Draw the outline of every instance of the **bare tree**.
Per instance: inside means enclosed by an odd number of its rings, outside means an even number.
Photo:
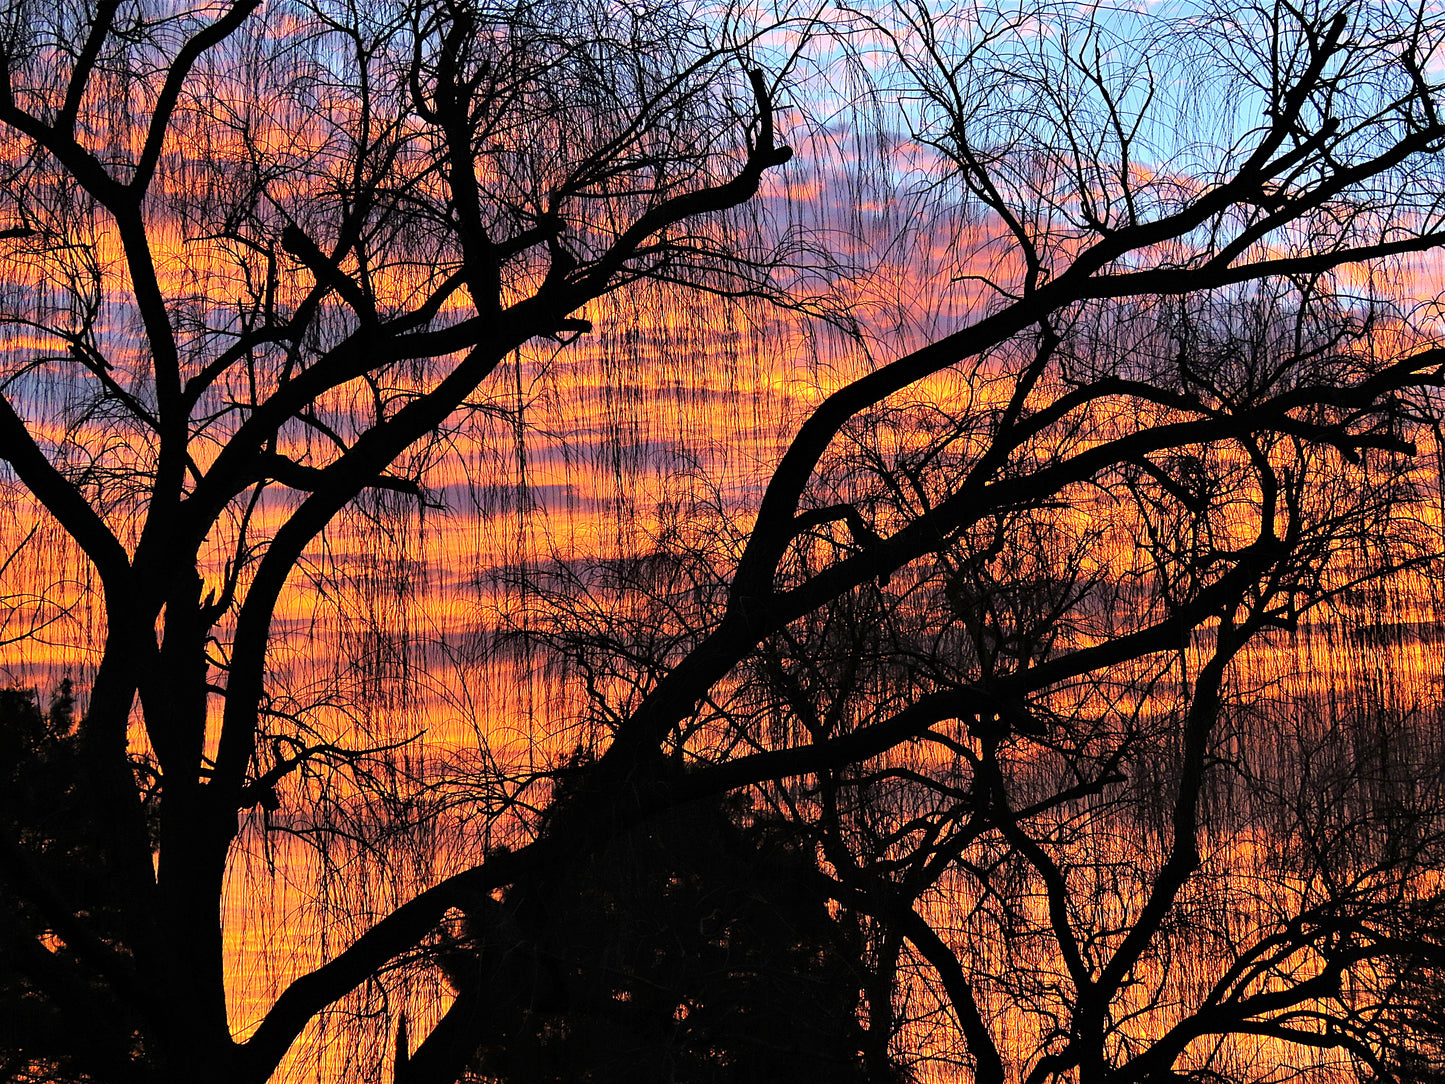
[[[236,1043],[227,1020],[218,903],[241,811],[272,805],[289,775],[326,762],[344,770],[357,753],[309,735],[266,689],[273,610],[307,549],[362,494],[384,491],[426,502],[423,474],[449,421],[510,354],[535,338],[567,340],[590,330],[579,309],[637,279],[667,280],[728,294],[764,291],[767,254],[734,242],[716,216],[748,200],[789,151],[775,142],[769,81],[745,69],[747,31],[673,5],[615,11],[604,4],[262,5],[257,1],[183,9],[124,3],[7,7],[0,56],[0,120],[6,125],[6,400],[0,408],[0,444],[12,475],[85,554],[104,599],[105,640],[82,722],[86,785],[102,815],[119,924],[103,938],[9,846],[6,884],[35,905],[14,957],[31,988],[76,1023],[75,1065],[95,1079],[266,1079],[316,1006],[282,1010],[247,1043]],[[137,703],[149,767],[139,778],[125,754]],[[104,1033],[79,1022],[139,1018],[139,1033]],[[153,847],[144,812],[148,796],[160,811]]]
[[[588,334],[587,305],[640,279],[748,298],[775,292],[774,255],[726,220],[791,153],[777,141],[770,79],[743,66],[758,39],[725,13],[577,4],[270,7],[252,3],[189,11],[111,4],[54,13],[12,4],[5,28],[0,119],[7,127],[6,379],[0,451],[17,481],[82,550],[104,596],[105,643],[81,728],[85,779],[102,811],[114,928],[99,936],[20,845],[3,850],[6,883],[36,918],[5,949],[29,987],[74,1021],[113,1020],[117,1001],[136,1006],[134,1031],[89,1030],[74,1065],[99,1079],[267,1079],[309,1022],[464,914],[471,929],[508,937],[506,904],[679,805],[752,785],[812,825],[827,868],[817,887],[874,923],[867,1063],[883,1071],[910,975],[943,990],[957,1031],[956,1058],[980,1079],[1230,1074],[1216,1037],[1265,1034],[1285,1045],[1334,1048],[1388,1073],[1388,1001],[1356,992],[1432,961],[1430,939],[1387,927],[1387,908],[1430,910],[1408,878],[1435,854],[1430,794],[1386,814],[1349,764],[1295,801],[1287,842],[1315,840],[1345,809],[1359,827],[1284,863],[1295,895],[1266,916],[1213,891],[1230,857],[1213,849],[1231,744],[1250,718],[1237,707],[1244,653],[1357,585],[1424,563],[1410,535],[1415,440],[1428,431],[1443,354],[1372,269],[1439,247],[1438,24],[1418,10],[1232,7],[1134,15],[1059,5],[955,18],[917,7],[838,14],[845,45],[931,158],[926,190],[984,240],[944,272],[980,296],[961,328],[876,366],[822,399],[798,428],[756,507],[715,532],[739,545],[657,564],[638,585],[669,603],[650,654],[604,623],[599,637],[558,636],[609,711],[592,756],[576,764],[530,840],[428,885],[284,991],[244,1042],[229,1029],[217,909],[242,810],[279,804],[293,775],[355,766],[359,753],[313,737],[267,695],[274,612],[308,547],[369,493],[427,501],[426,472],[458,410],[528,341]],[[497,990],[465,984],[414,1050],[399,1043],[398,1081],[456,1080],[485,1041]],[[1184,990],[1175,960],[1211,937],[1223,970]],[[1260,795],[1282,794],[1289,770],[1267,777],[1244,758],[1237,770]],[[138,713],[147,761],[138,774],[126,746]]]
[[[1435,122],[1408,113],[1433,93],[1417,71],[1427,27],[1323,12],[1211,10],[1228,42],[1195,25],[1137,36],[1124,15],[1035,8],[981,23],[914,5],[852,24],[871,74],[908,101],[900,119],[947,164],[927,180],[925,209],[993,247],[958,250],[954,281],[978,284],[989,314],[831,395],[802,425],[748,533],[663,535],[650,561],[590,570],[558,598],[546,641],[575,667],[604,731],[602,766],[654,710],[673,722],[653,737],[701,763],[691,783],[776,771],[770,801],[813,830],[827,869],[818,890],[875,924],[870,1047],[953,1062],[976,1079],[1266,1079],[1286,1065],[1404,1079],[1439,1056],[1414,1046],[1417,1021],[1429,1019],[1431,980],[1441,961],[1434,872],[1442,859],[1438,716],[1429,688],[1405,687],[1382,698],[1349,686],[1347,644],[1376,634],[1369,592],[1391,581],[1423,601],[1438,570],[1440,537],[1429,521],[1439,479],[1416,454],[1433,446],[1438,349],[1383,278],[1363,288],[1331,272],[1341,261],[1436,245]],[[1250,102],[1265,118],[1208,173],[1185,140],[1150,117],[1180,84],[1175,48],[1186,42],[1228,68],[1238,87],[1198,91],[1211,111]],[[1333,689],[1268,660],[1335,635]],[[1402,171],[1376,157],[1385,130],[1423,151]],[[923,1051],[917,1013],[946,1013],[950,1039]],[[1326,173],[1380,166],[1376,181],[1348,192]],[[639,615],[625,600],[651,593],[657,604]],[[1365,54],[1400,64],[1367,76]],[[1410,235],[1380,232],[1384,221],[1412,223]]]
[[[1252,433],[1154,459],[1121,462],[1041,500],[1004,490],[1000,504],[929,556],[816,607],[766,639],[679,729],[676,745],[726,779],[744,763],[781,765],[779,782],[759,790],[773,811],[809,828],[824,861],[814,889],[872,928],[869,1043],[880,1080],[897,1061],[942,1060],[984,1079],[1043,1079],[1081,1070],[1092,1078],[1147,1079],[1164,1071],[1263,1080],[1279,1065],[1351,1064],[1380,1075],[1397,1048],[1412,1049],[1411,1015],[1428,1011],[1430,990],[1389,984],[1393,968],[1430,973],[1440,964],[1433,872],[1444,845],[1438,712],[1419,685],[1373,691],[1383,653],[1428,631],[1371,632],[1361,592],[1439,569],[1439,531],[1419,517],[1436,481],[1398,453],[1355,456],[1290,435]],[[650,560],[594,568],[547,600],[556,615],[538,634],[591,693],[602,733],[626,717],[641,656],[659,681],[707,602],[726,595],[725,558],[693,536],[664,535]],[[824,498],[790,573],[804,584],[895,516],[915,518],[951,491],[988,416],[923,401],[871,416],[820,475]],[[1136,360],[1156,349],[1158,388],[1208,357],[1216,395],[1242,395],[1237,381],[1347,357],[1358,340],[1339,311],[1317,326],[1285,290],[1267,299],[1232,297],[1217,311],[1195,297],[1131,340]],[[1052,345],[1057,361],[1093,365],[1106,346],[1092,321]],[[1274,660],[1303,641],[1340,670],[1310,677]],[[1099,433],[1071,425],[1031,451],[1055,462]],[[1241,308],[1260,331],[1258,356],[1246,364]],[[949,1040],[924,1051],[921,1038],[940,1017]],[[1275,1041],[1264,1062],[1240,1037]],[[879,433],[911,435],[888,454]],[[1130,321],[1115,311],[1109,339]]]

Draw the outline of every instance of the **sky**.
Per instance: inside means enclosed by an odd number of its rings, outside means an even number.
[[[827,310],[855,322],[856,340],[818,320],[756,302],[727,304],[663,286],[607,297],[587,310],[595,330],[572,343],[531,345],[502,366],[455,425],[413,465],[423,477],[429,505],[390,492],[360,501],[306,554],[273,617],[272,707],[297,714],[328,739],[379,747],[409,740],[376,761],[408,783],[432,784],[445,773],[480,788],[487,773],[552,765],[589,737],[574,691],[537,657],[500,649],[499,634],[539,619],[540,596],[521,573],[552,565],[577,572],[654,550],[667,532],[714,531],[734,550],[769,472],[805,413],[833,388],[993,307],[1021,272],[999,220],[947,185],[941,156],[922,141],[946,136],[937,98],[906,96],[880,126],[858,127],[880,100],[864,94],[863,78],[900,79],[866,47],[858,58],[812,53],[793,68],[811,111],[783,114],[795,160],[770,176],[756,204],[766,230],[816,243],[836,261],[826,277],[805,259],[797,277]],[[243,1032],[278,988],[394,903],[491,843],[475,825],[447,823],[447,837],[405,840],[377,866],[344,849],[319,857],[294,835],[260,832],[260,813],[233,869],[225,919],[231,946],[233,1020]],[[1139,103],[1148,77],[1164,99],[1124,160],[1121,131],[1104,125],[1095,152],[1101,192],[1122,176],[1158,208],[1193,194],[1258,120],[1251,90],[1226,78],[1204,90],[1176,84],[1178,59],[1139,48],[1125,28],[1152,11],[1094,8],[1069,33],[1098,40],[1100,64],[1124,86],[1115,104]],[[0,581],[12,602],[0,626],[0,667],[13,683],[47,689],[68,672],[84,687],[101,647],[95,578],[74,547],[6,475],[0,506],[0,537],[10,542]],[[109,440],[113,420],[86,408],[62,343],[13,328],[3,346],[12,382],[53,449],[114,497],[122,535],[130,529],[124,468],[147,450],[144,439]],[[98,318],[119,366],[145,369],[116,236],[83,216],[62,224],[77,244],[65,258],[20,247],[11,258],[5,305],[48,304],[57,320]],[[980,139],[1054,138],[1054,120],[1081,121],[1085,88],[1068,80],[1042,85],[1037,64],[1065,39],[1060,24],[1031,18],[988,61],[1018,77],[974,84],[957,104],[1003,117]],[[1271,695],[1321,695],[1320,681],[1360,687],[1379,677],[1362,642],[1330,650],[1306,634],[1259,652],[1248,679]],[[163,288],[185,302],[238,290],[236,265],[188,223],[183,208],[158,226]],[[1439,692],[1438,642],[1417,633],[1438,623],[1434,586],[1420,583],[1390,601],[1385,619],[1409,627],[1388,675],[1406,709]],[[1008,181],[1054,213],[1054,252],[1078,246],[1080,195],[1020,169]],[[193,116],[172,174],[181,205],[191,157],[236,165]],[[976,372],[948,373],[913,393],[946,406],[985,392]],[[311,155],[317,148],[277,122],[262,129],[262,158]],[[322,778],[299,780],[337,820],[360,815],[352,793]],[[1437,269],[1427,262],[1400,271],[1406,300],[1430,301],[1441,291]],[[971,5],[950,10],[969,44],[969,27],[1014,25],[1016,12]],[[1215,37],[1241,46],[1225,63],[1248,75],[1250,29],[1220,25]],[[271,528],[295,505],[278,496],[257,505],[255,526]],[[87,274],[107,286],[92,315],[65,309],[90,289]],[[420,1012],[437,1010],[436,986],[402,992]],[[208,551],[214,583],[231,551],[221,532]],[[52,375],[19,371],[45,357]],[[59,262],[72,279],[47,286]],[[1027,107],[1053,93],[1042,118]],[[284,811],[275,825],[303,831]]]

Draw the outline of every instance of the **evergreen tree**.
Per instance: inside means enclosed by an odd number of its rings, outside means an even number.
[[[90,1055],[99,1043],[127,1039],[138,1056],[138,1004],[117,995],[111,979],[129,963],[121,942],[118,912],[105,902],[111,871],[97,812],[70,681],[65,679],[44,708],[36,691],[10,687],[0,691],[0,886],[0,1080],[29,1082],[104,1079]]]
[[[741,1082],[807,1079],[862,1080],[860,1005],[864,954],[859,933],[830,915],[813,882],[819,875],[811,842],[796,827],[756,814],[737,798],[693,803],[619,835],[601,849],[509,891],[487,918],[470,917],[465,938],[448,947],[445,966],[455,986],[487,982],[495,996],[474,1070],[479,1078],[517,1084],[656,1082]]]

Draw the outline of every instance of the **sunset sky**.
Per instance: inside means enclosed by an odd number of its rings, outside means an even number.
[[[791,997],[798,1050],[882,1078],[1002,1083],[1359,1080],[1445,1059],[1445,1042],[1406,1027],[1440,990],[1445,904],[1445,504],[1440,302],[1445,291],[1445,19],[1436,8],[1042,3],[763,10],[752,5],[164,3],[133,2],[46,13],[7,4],[0,31],[0,671],[41,708],[11,772],[76,765],[51,795],[0,815],[18,841],[6,910],[34,966],[0,971],[0,992],[62,1036],[0,1035],[0,1062],[59,1079],[177,1081],[207,1065],[221,1082],[521,1079],[526,1057],[583,1058],[598,1031],[652,1028],[678,1065],[747,1066]],[[71,679],[85,722],[57,737],[44,706]],[[114,1030],[73,1056],[75,1004]],[[593,923],[639,944],[586,944]],[[617,900],[656,889],[640,917]]]

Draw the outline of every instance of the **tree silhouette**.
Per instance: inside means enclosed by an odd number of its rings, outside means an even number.
[[[15,688],[0,689],[0,816],[7,884],[21,890],[5,894],[6,966],[0,974],[0,1070],[6,1080],[88,1080],[105,1062],[92,1060],[95,1049],[111,1044],[139,1049],[141,1029],[127,990],[114,973],[100,972],[83,983],[56,984],[56,975],[72,968],[83,974],[118,943],[121,921],[107,890],[114,860],[98,842],[101,826],[89,783],[94,769],[85,762],[76,724],[71,682],[64,679],[44,710],[34,692]],[[76,1019],[92,1018],[93,1035],[77,1031]],[[66,912],[55,926],[53,901],[64,901]],[[35,952],[34,944],[52,944],[53,958]]]
[[[817,869],[808,840],[785,823],[754,817],[736,802],[711,799],[678,808],[665,820],[623,830],[600,848],[515,889],[464,922],[461,935],[441,943],[442,964],[460,995],[480,986],[489,989],[489,1009],[476,1028],[481,1043],[475,1071],[485,1078],[509,1081],[763,1081],[818,1075],[837,1080],[861,1079],[859,1008],[861,946],[845,926],[830,916],[816,890]]]
[[[775,141],[768,79],[732,65],[748,38],[710,37],[680,8],[615,12],[603,5],[401,5],[375,11],[265,8],[253,0],[178,14],[109,3],[45,12],[7,8],[0,51],[0,120],[7,129],[7,327],[38,347],[10,349],[0,451],[14,476],[85,555],[104,601],[105,640],[79,733],[117,921],[115,945],[83,964],[32,945],[56,966],[55,991],[89,981],[88,968],[133,973],[144,1042],[123,1035],[95,1054],[107,1077],[266,1078],[300,1029],[287,1023],[238,1045],[228,1026],[218,905],[240,811],[275,805],[277,785],[315,765],[354,765],[358,750],[317,738],[266,695],[266,661],[276,603],[308,546],[354,501],[377,490],[425,500],[420,474],[440,429],[515,350],[534,338],[564,340],[589,330],[578,309],[638,278],[687,282],[704,291],[761,292],[768,255],[734,248],[712,218],[752,197],[764,172],[789,156]],[[158,860],[126,750],[133,704],[138,704],[158,807]],[[26,889],[35,907],[76,911],[76,905]]]
[[[771,637],[693,727],[755,741],[781,726],[799,727],[814,745],[838,750],[802,779],[783,779],[762,791],[826,857],[830,871],[814,883],[821,897],[875,924],[869,971],[900,976],[869,995],[870,1030],[896,1042],[892,1014],[904,978],[928,986],[979,1077],[1047,1079],[1087,1061],[1092,1075],[1146,1080],[1164,1064],[1225,1079],[1253,1080],[1277,1063],[1237,1054],[1240,1036],[1264,1036],[1311,1052],[1269,1056],[1301,1060],[1334,1050],[1391,1080],[1386,1064],[1428,1066],[1429,979],[1440,963],[1439,895],[1430,879],[1445,841],[1438,710],[1339,688],[1278,690],[1279,674],[1261,680],[1248,652],[1356,625],[1351,610],[1329,612],[1341,591],[1412,566],[1434,569],[1438,550],[1407,518],[1379,535],[1381,510],[1409,508],[1415,498],[1394,464],[1362,485],[1330,459],[1315,476],[1296,458],[1278,476],[1287,533],[1262,581],[1249,581],[1219,617],[1163,649],[1109,654],[1131,627],[1216,586],[1200,574],[1209,563],[1179,545],[1218,545],[1207,514],[1241,499],[1225,461],[1173,463],[1200,491],[1150,487],[1134,471],[1091,487],[1108,495],[1113,531],[1149,527],[1146,569],[1178,597],[1119,582],[1117,537],[1100,517],[1060,525],[1057,506],[1004,508],[980,530],[886,582],[866,584]],[[553,625],[537,634],[577,672],[581,690],[618,690],[604,675],[636,672],[638,655],[686,635],[690,616],[670,589],[693,594],[717,555],[674,548],[628,568],[600,567],[552,597]],[[882,755],[867,741],[880,705],[899,704],[898,717],[959,696],[987,705],[958,725],[920,713]],[[652,596],[654,607],[618,617],[617,597]],[[883,486],[922,474],[894,463],[875,478]],[[874,474],[872,458],[840,462],[839,472]],[[599,695],[598,718],[616,718],[623,709]],[[1006,699],[998,690],[1036,681],[1035,691]],[[1402,963],[1414,978],[1382,981]],[[907,454],[939,460],[936,444]],[[698,769],[726,778],[737,764]],[[766,751],[753,764],[789,763]],[[874,495],[875,509],[901,494]],[[1177,499],[1171,524],[1161,503]]]
[[[101,884],[36,828],[3,852],[18,982],[75,1047],[43,1056],[103,1079],[264,1081],[332,1004],[401,966],[440,967],[427,947],[462,912],[481,953],[535,952],[582,1010],[488,1046],[484,1021],[525,1011],[444,952],[458,989],[397,1070],[405,1081],[455,1081],[479,1057],[567,1066],[597,1055],[599,1021],[621,1017],[629,1034],[661,1026],[644,978],[670,985],[675,1015],[700,983],[699,1021],[674,1020],[682,1067],[701,1076],[776,1048],[771,1028],[730,1029],[786,990],[852,966],[848,928],[869,931],[865,1036],[843,1024],[858,987],[807,999],[808,1052],[837,1042],[882,1076],[913,988],[940,992],[954,1041],[945,1057],[979,1080],[1250,1078],[1228,1043],[1259,1036],[1302,1055],[1323,1049],[1386,1076],[1393,1031],[1375,979],[1429,963],[1438,941],[1429,926],[1394,931],[1385,916],[1428,906],[1439,838],[1433,775],[1397,801],[1363,771],[1370,758],[1307,693],[1281,692],[1273,710],[1248,682],[1248,653],[1288,633],[1378,583],[1435,569],[1418,452],[1431,442],[1444,354],[1391,273],[1442,246],[1437,14],[1406,6],[1236,5],[1116,13],[1068,3],[996,11],[838,10],[819,96],[868,80],[896,128],[873,142],[892,157],[854,188],[862,206],[914,159],[925,163],[898,247],[944,218],[938,283],[956,287],[957,328],[889,347],[816,401],[753,503],[713,510],[711,543],[609,571],[567,569],[601,615],[563,591],[539,634],[584,680],[597,743],[522,838],[428,884],[286,988],[243,1039],[229,1021],[220,905],[244,815],[305,802],[296,780],[318,775],[365,803],[368,749],[319,728],[277,688],[278,612],[311,553],[380,501],[438,504],[428,473],[518,350],[592,335],[604,298],[647,284],[790,304],[787,259],[738,213],[792,155],[776,126],[778,84],[825,18],[774,21],[781,47],[737,11],[596,3],[218,4],[182,9],[111,1],[54,10],[12,3],[0,24],[4,366],[0,453],[31,514],[75,546],[102,600],[103,642],[73,745]],[[636,985],[598,985],[610,872],[599,856],[667,841],[669,817],[740,856],[725,878],[740,887],[781,864],[760,914],[737,902],[743,957],[781,951],[780,988],[712,983],[705,971],[719,943],[673,919],[692,973],[665,976],[666,959],[625,959]],[[676,885],[651,856],[635,875],[663,912],[696,909],[689,851],[664,846]],[[1268,763],[1236,752],[1249,736],[1303,720],[1321,724]],[[705,804],[748,787],[763,814],[732,825]],[[822,851],[818,886],[849,919],[791,893]],[[1253,880],[1229,880],[1229,845],[1264,856]],[[797,130],[825,154],[828,121]],[[48,854],[70,870],[51,881],[34,872]]]

